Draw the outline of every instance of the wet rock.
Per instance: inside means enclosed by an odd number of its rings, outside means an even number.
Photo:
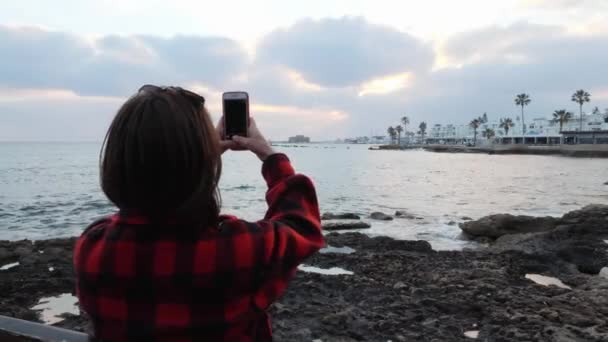
[[[401,282],[398,282],[393,285],[393,288],[399,290],[399,289],[403,289],[408,287],[405,283]]]
[[[456,225],[457,223],[454,221],[449,221],[447,224],[447,225],[452,226]]]
[[[462,230],[468,235],[477,237],[482,236],[496,239],[504,235],[511,234],[539,232],[549,231],[555,228],[558,222],[558,218],[548,217],[516,216],[508,214],[497,214],[484,217],[478,220],[465,222],[459,225]]]
[[[423,218],[402,210],[399,210],[395,212],[395,217],[414,220],[414,219],[418,220],[422,220]]]
[[[337,221],[331,220],[329,221],[322,221],[323,230],[332,231],[339,230],[360,229],[364,229],[369,228],[372,226],[364,221],[350,220],[339,220]]]
[[[325,212],[321,217],[322,220],[347,219],[354,220],[359,220],[360,216],[354,213],[337,213]]]
[[[372,219],[379,220],[383,220],[387,221],[389,220],[393,220],[393,216],[392,218],[391,216],[381,212],[373,212],[370,214],[370,218]]]
[[[463,331],[479,330],[479,341],[606,341],[608,334],[608,295],[608,279],[608,262],[599,271],[602,277],[581,274],[593,259],[602,264],[608,247],[602,240],[608,240],[608,210],[595,206],[565,215],[554,230],[547,232],[505,235],[497,239],[492,247],[474,250],[454,251],[433,251],[427,241],[403,241],[351,232],[326,234],[327,243],[332,246],[349,246],[357,251],[351,254],[317,253],[305,262],[320,268],[340,267],[355,272],[348,276],[331,276],[298,271],[285,294],[269,309],[275,341],[473,341],[463,336]],[[28,254],[27,242],[0,242],[0,247],[19,261],[30,258],[16,273],[0,273],[0,314],[37,321],[39,316],[29,308],[42,297],[72,292],[75,286],[71,260],[73,240],[38,241]],[[529,273],[556,277],[573,288],[569,291],[553,286],[542,286],[524,278]],[[56,325],[77,330],[86,330],[88,319],[80,315],[66,315],[66,320]],[[48,260],[52,260],[52,266],[62,273],[48,272]]]
[[[462,216],[461,219],[463,221],[469,221],[473,220],[471,217],[467,216]]]
[[[608,181],[602,184],[607,185],[608,185]]]

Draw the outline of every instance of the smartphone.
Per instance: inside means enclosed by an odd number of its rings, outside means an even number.
[[[237,91],[225,92],[222,97],[223,101],[224,128],[225,130],[224,135],[226,139],[232,139],[233,135],[247,136],[247,134],[249,123],[249,97],[247,92]]]

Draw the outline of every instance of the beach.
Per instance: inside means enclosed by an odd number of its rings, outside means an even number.
[[[484,341],[606,341],[608,337],[608,267],[608,210],[608,206],[597,205],[570,212],[561,217],[547,218],[490,216],[484,219],[462,222],[462,229],[477,234],[463,237],[475,242],[478,247],[455,251],[435,251],[427,241],[396,240],[386,237],[370,237],[362,232],[331,232],[326,237],[327,247],[306,261],[296,275],[285,295],[270,308],[276,341],[470,341],[476,339]],[[0,272],[0,314],[40,322],[40,311],[31,310],[41,298],[75,293],[71,254],[75,238],[34,241],[0,241],[0,265],[16,265]],[[80,331],[86,331],[88,322],[85,317],[77,314],[66,314],[54,325]],[[531,226],[542,227],[542,231],[530,232]]]

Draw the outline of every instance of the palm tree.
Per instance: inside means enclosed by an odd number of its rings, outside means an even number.
[[[400,138],[401,134],[403,131],[403,127],[401,125],[397,125],[395,128],[396,133],[397,131],[398,137],[398,144],[400,147]]]
[[[488,118],[487,113],[484,112],[483,116],[480,117],[480,118],[481,123],[485,123],[484,124],[488,122]]]
[[[427,126],[426,122],[421,122],[419,126],[420,131],[419,132],[421,136],[421,140],[424,141],[424,137],[426,132]]]
[[[564,109],[560,110],[558,110],[554,111],[553,116],[554,120],[560,124],[560,133],[562,132],[563,124],[572,119],[573,115],[572,113],[567,111]]]
[[[590,97],[591,95],[589,93],[582,89],[580,89],[575,92],[572,96],[571,100],[574,102],[578,103],[580,108],[580,127],[579,131],[582,131],[582,126],[583,118],[582,107],[585,102],[590,102]]]
[[[479,118],[475,118],[477,119],[473,119],[470,123],[469,126],[474,129],[474,143],[472,144],[476,145],[477,129],[478,129],[480,125],[480,121]]]
[[[388,127],[387,132],[391,139],[391,144],[393,144],[395,139],[396,133],[396,129],[391,126]]]
[[[402,122],[404,131],[408,130],[407,129],[407,125],[409,125],[410,121],[408,117],[407,116],[403,116],[401,119],[401,124]]]
[[[505,135],[508,135],[510,128],[514,126],[514,124],[511,118],[501,118],[500,121],[499,127],[504,129],[505,131]]]
[[[487,128],[482,132],[482,136],[489,140],[495,136],[495,132],[494,130],[490,128]]]
[[[524,93],[516,95],[515,102],[516,105],[521,106],[522,129],[522,135],[525,135],[525,131],[526,127],[525,128],[524,111],[524,106],[528,105],[531,101],[531,100],[528,94]]]
[[[597,115],[601,114],[601,113],[598,107],[597,106],[593,109],[592,114]]]

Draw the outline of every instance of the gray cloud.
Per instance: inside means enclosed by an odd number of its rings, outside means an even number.
[[[0,25],[0,44],[3,56],[0,66],[0,86],[28,88],[58,88],[69,89],[81,94],[94,95],[122,95],[129,94],[140,85],[147,82],[167,84],[202,81],[209,85],[219,87],[244,71],[247,64],[247,56],[243,48],[236,42],[225,38],[184,36],[177,36],[170,38],[162,38],[146,36],[108,36],[90,40],[69,33],[53,32],[35,28],[13,28]]]
[[[608,70],[608,33],[583,35],[568,33],[564,28],[519,22],[505,27],[489,27],[451,36],[440,48],[442,55],[461,66],[429,71],[433,58],[428,45],[397,31],[368,24],[361,19],[344,18],[301,22],[285,30],[271,33],[257,47],[256,60],[249,64],[243,48],[231,40],[219,38],[184,37],[164,38],[145,36],[107,36],[90,41],[74,35],[35,29],[28,30],[0,27],[0,47],[4,53],[0,71],[0,88],[67,88],[82,94],[105,95],[127,95],[142,83],[180,83],[197,81],[217,89],[245,89],[256,103],[286,106],[322,111],[341,111],[349,114],[348,120],[336,121],[277,115],[262,118],[273,138],[283,138],[296,133],[305,133],[317,138],[376,133],[383,133],[388,125],[394,125],[403,114],[410,116],[415,126],[422,120],[431,123],[464,123],[486,111],[493,118],[518,115],[519,110],[513,103],[514,94],[529,92],[533,101],[527,109],[528,117],[549,116],[553,110],[563,108],[576,111],[576,105],[570,101],[570,93],[582,87],[592,92],[592,101],[588,106],[608,107],[608,84],[604,70]],[[44,127],[53,127],[53,137],[67,136],[82,124],[81,136],[103,132],[90,120],[77,120],[79,111],[90,107],[92,102],[58,103],[54,102],[31,104],[11,102],[2,103],[0,98],[0,139],[45,136]],[[361,82],[384,75],[411,70],[416,75],[411,86],[390,93],[359,96]],[[308,80],[327,87],[321,91],[299,86],[285,73],[286,68],[296,71]],[[101,108],[111,116],[117,104],[104,104]],[[70,124],[64,126],[51,123],[55,115]],[[247,76],[234,79],[239,73]]]
[[[431,46],[409,35],[387,27],[370,24],[361,18],[344,17],[340,19],[303,20],[286,29],[277,30],[266,36],[258,46],[257,61],[261,63],[284,65],[301,73],[308,81],[330,87],[339,87],[357,84],[373,78],[396,73],[411,71],[427,71],[434,63],[434,54]]]

